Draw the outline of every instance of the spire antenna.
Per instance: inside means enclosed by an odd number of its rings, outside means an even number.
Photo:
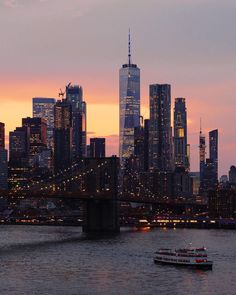
[[[202,120],[200,116],[200,134],[202,134]]]
[[[129,27],[128,41],[128,62],[130,66],[131,64],[131,38],[130,29]]]

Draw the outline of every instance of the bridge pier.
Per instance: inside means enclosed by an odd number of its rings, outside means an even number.
[[[83,232],[88,233],[118,233],[120,230],[119,220],[118,207],[118,202],[113,199],[89,199],[84,202],[83,227]]]

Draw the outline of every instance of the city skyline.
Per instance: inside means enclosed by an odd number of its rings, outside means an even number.
[[[19,17],[14,20],[14,24],[8,33],[13,36],[18,33],[20,29],[24,28],[36,11],[39,17],[48,8],[48,13],[45,17],[48,26],[49,15],[53,18],[55,25],[49,24],[49,28],[70,18],[68,26],[83,24],[77,33],[81,37],[82,45],[75,44],[75,49],[67,51],[57,49],[53,57],[50,48],[58,42],[71,41],[60,23],[56,35],[58,39],[52,38],[47,51],[41,46],[37,49],[37,40],[31,37],[35,30],[41,34],[43,40],[47,41],[50,35],[44,34],[38,18],[33,22],[35,29],[22,36],[20,40],[14,37],[10,41],[13,48],[20,48],[9,52],[2,48],[1,62],[5,71],[1,76],[2,88],[0,96],[1,106],[0,113],[1,121],[6,123],[6,134],[20,124],[21,117],[31,116],[31,98],[37,96],[56,97],[59,89],[71,80],[83,86],[85,99],[88,105],[88,133],[95,132],[92,137],[96,136],[107,137],[108,156],[118,152],[118,77],[117,70],[123,61],[127,51],[127,32],[130,25],[135,46],[134,59],[139,65],[142,71],[141,96],[142,114],[148,119],[148,88],[151,83],[167,83],[172,85],[172,113],[174,97],[186,97],[189,123],[188,128],[189,132],[188,136],[191,147],[191,171],[198,170],[198,147],[199,117],[203,119],[203,130],[205,134],[218,127],[220,140],[219,147],[219,176],[226,173],[231,165],[235,164],[234,151],[236,147],[236,133],[232,130],[233,122],[234,98],[235,88],[233,79],[235,71],[231,62],[235,45],[230,33],[230,23],[235,5],[232,1],[227,1],[222,4],[215,0],[213,8],[210,0],[205,0],[196,4],[191,1],[174,1],[170,4],[163,1],[158,1],[163,9],[163,15],[155,26],[151,26],[152,22],[149,18],[146,24],[140,27],[133,16],[128,20],[128,13],[131,9],[131,4],[126,4],[126,10],[121,28],[112,30],[105,27],[103,21],[98,27],[98,31],[94,32],[86,26],[93,16],[104,15],[102,8],[107,5],[107,1],[101,1],[99,10],[93,0],[79,6],[77,1],[71,1],[71,7],[67,11],[61,0],[55,8],[55,1],[40,1],[29,4],[23,1],[18,7],[17,1],[11,1],[12,7],[1,6],[1,22],[7,21],[5,16],[24,16],[25,20],[19,21]],[[173,21],[179,20],[186,12],[189,17],[185,21],[191,24],[196,42],[196,35],[201,36],[199,44],[191,42],[190,32],[186,31],[181,21],[177,29],[176,38],[173,33]],[[106,9],[116,20],[115,9],[119,11],[124,8],[122,1],[118,1],[116,6],[114,1]],[[220,13],[227,17],[227,21],[221,25],[220,30],[223,34],[213,34]],[[141,11],[147,20],[147,11],[152,16],[151,5],[156,1],[147,1],[143,10],[139,9],[137,13]],[[196,24],[196,19],[190,20],[193,10],[197,11],[203,18],[202,24]],[[91,48],[84,59],[86,49],[99,38],[103,41],[98,44],[97,53]],[[36,50],[34,55],[29,58],[24,52],[25,44]],[[165,26],[167,17],[167,9],[172,18],[170,26]],[[152,37],[152,44],[148,45],[146,33],[152,34],[157,43]],[[105,124],[101,120],[106,116],[108,121],[114,120],[114,124]],[[176,15],[176,6],[180,3],[184,4]],[[137,1],[137,7],[143,8],[141,1]],[[211,55],[212,41],[214,45],[214,54]],[[210,47],[207,40],[207,36],[211,36]],[[227,120],[223,120],[225,111],[228,115]],[[208,17],[212,9],[214,13],[212,17]],[[116,46],[109,41],[115,39]],[[79,15],[75,15],[78,10],[82,11]],[[211,112],[207,111],[210,102]],[[15,88],[9,88],[13,83]],[[6,64],[5,58],[9,53]],[[2,34],[6,37],[6,30]],[[202,30],[205,24],[206,31]],[[97,120],[92,119],[96,116]]]

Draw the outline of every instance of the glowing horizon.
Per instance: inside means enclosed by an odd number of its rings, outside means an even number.
[[[234,80],[236,75],[236,68],[234,64],[236,48],[236,40],[233,36],[236,5],[234,0],[214,0],[214,7],[211,0],[188,1],[184,0],[159,0],[158,4],[152,0],[143,1],[137,0],[126,3],[120,0],[81,1],[71,0],[69,7],[63,0],[39,1],[8,1],[0,0],[0,17],[2,25],[0,31],[2,38],[0,56],[1,67],[0,72],[0,121],[6,123],[6,134],[21,124],[21,117],[32,116],[32,97],[58,97],[59,89],[69,82],[81,85],[84,91],[84,98],[88,107],[88,131],[90,137],[99,136],[107,138],[108,155],[118,153],[118,72],[121,65],[127,61],[127,38],[128,28],[131,27],[132,37],[132,61],[138,65],[141,70],[141,97],[142,113],[145,118],[149,118],[149,85],[155,83],[169,83],[172,88],[172,112],[175,97],[186,97],[188,116],[188,140],[191,145],[191,171],[198,171],[198,149],[199,121],[201,116],[203,123],[203,128],[208,146],[208,132],[213,129],[219,129],[219,175],[227,173],[231,165],[236,164],[236,130],[234,130],[234,117],[236,85]]]

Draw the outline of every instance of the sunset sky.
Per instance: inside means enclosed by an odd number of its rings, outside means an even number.
[[[32,97],[58,97],[58,90],[70,82],[82,85],[84,92],[84,98],[88,105],[88,128],[89,136],[106,136],[108,145],[108,156],[118,152],[118,72],[121,65],[127,61],[127,34],[130,26],[132,37],[132,60],[141,68],[141,91],[142,113],[148,118],[149,97],[148,99],[149,83],[168,83],[172,85],[172,104],[175,97],[186,97],[189,123],[188,128],[189,143],[191,144],[191,171],[198,171],[198,138],[200,117],[202,118],[204,134],[213,129],[219,128],[219,159],[220,175],[227,172],[230,166],[236,163],[236,26],[236,0],[0,0],[0,121],[5,122],[7,132],[21,125],[21,118],[32,115]]]

